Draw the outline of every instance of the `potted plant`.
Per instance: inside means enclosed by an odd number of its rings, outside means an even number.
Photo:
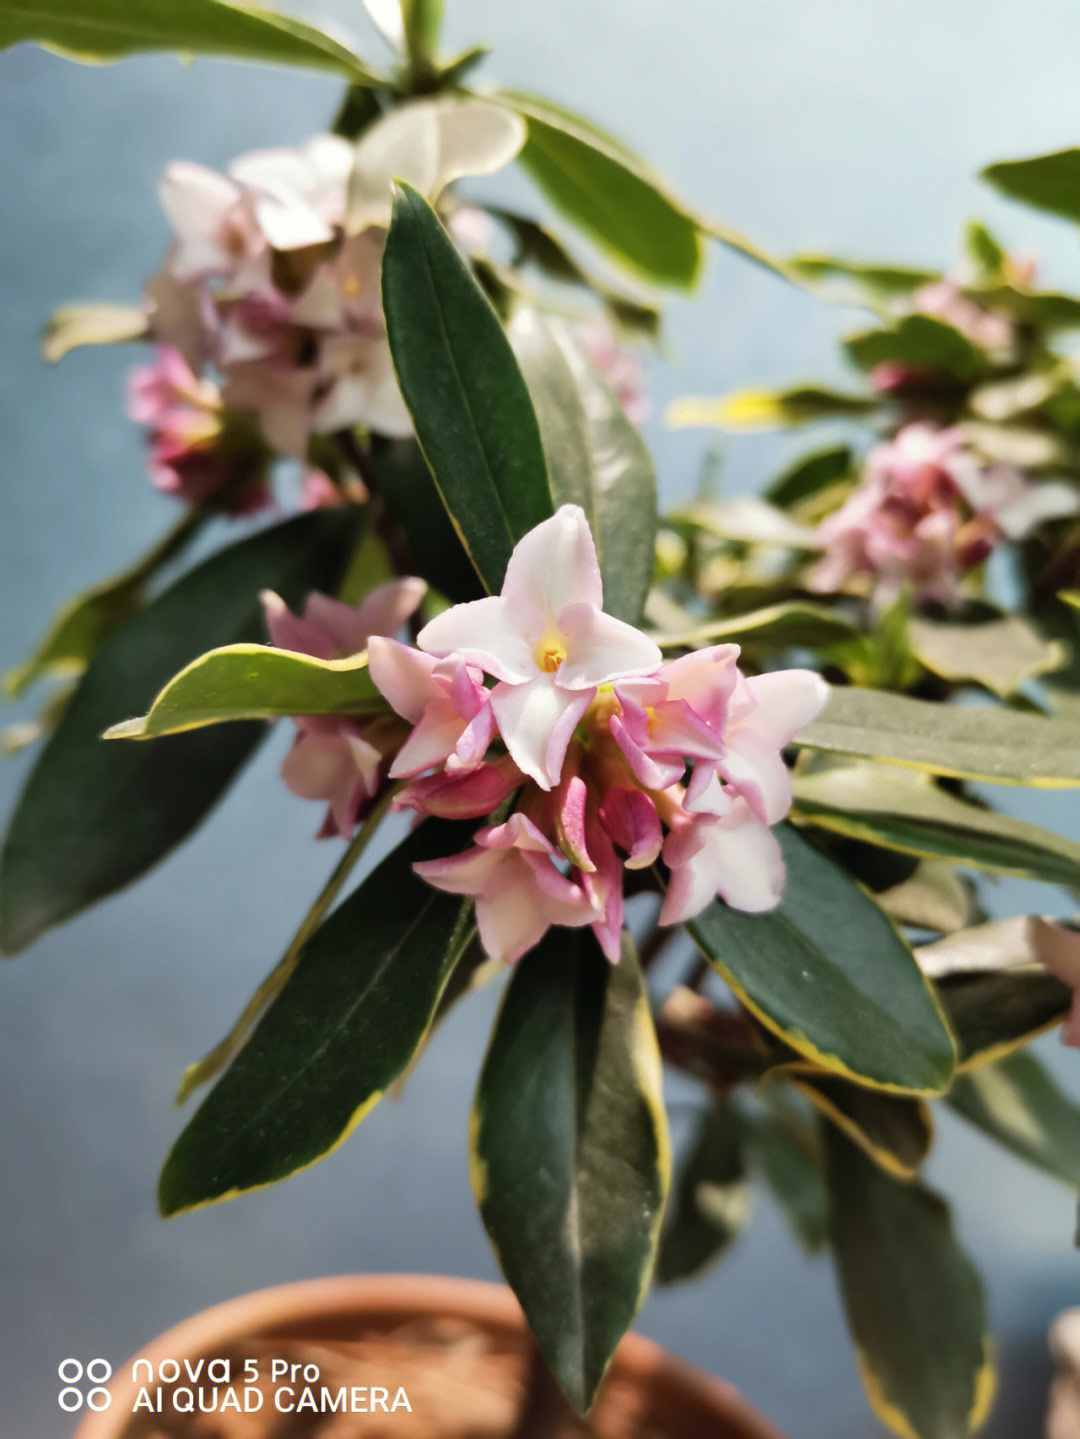
[[[989,1410],[993,1371],[979,1280],[920,1170],[933,1138],[929,1102],[942,1099],[1005,1146],[1073,1180],[1077,1116],[1024,1047],[1061,1021],[1074,1041],[1080,938],[1068,924],[1027,915],[989,922],[976,876],[1004,872],[1075,887],[1080,848],[994,810],[973,785],[1076,786],[1076,378],[1058,340],[1080,303],[1046,291],[980,227],[970,231],[971,267],[958,279],[816,257],[777,262],[695,213],[620,144],[548,101],[476,85],[478,53],[439,57],[437,4],[373,7],[398,49],[386,74],[313,26],[214,0],[118,32],[98,5],[71,4],[10,19],[0,33],[101,59],[138,47],[241,54],[336,69],[348,85],[332,127],[291,149],[241,155],[223,175],[186,160],[168,165],[158,191],[174,241],[138,305],[68,307],[45,338],[52,359],[88,342],[149,341],[152,359],[132,376],[131,415],[147,429],[152,479],[183,506],[181,520],[146,559],[70,604],[8,684],[16,693],[50,673],[78,674],[41,717],[47,739],[10,825],[2,866],[2,944],[12,951],[143,873],[199,824],[277,717],[295,729],[283,782],[320,806],[337,865],[282,957],[226,1038],[184,1077],[182,1096],[213,1083],[164,1162],[158,1203],[170,1216],[283,1179],[334,1149],[416,1062],[440,1018],[486,981],[506,985],[471,1113],[470,1169],[482,1219],[544,1359],[574,1408],[587,1412],[651,1281],[687,1278],[726,1244],[751,1170],[771,1182],[808,1245],[830,1244],[871,1402],[888,1425],[921,1438],[970,1432]],[[863,383],[681,402],[671,421],[725,426],[851,417],[878,428],[877,442],[814,452],[755,499],[698,498],[659,518],[632,348],[658,326],[657,306],[594,268],[531,214],[463,203],[457,182],[521,163],[580,237],[637,280],[690,288],[711,236],[811,288],[846,283],[876,319],[845,342]],[[1055,208],[1072,154],[994,167],[988,178],[1022,199]],[[191,542],[285,500],[284,461],[302,469],[301,508],[191,561]],[[674,1163],[660,1076],[665,1063],[695,1084],[696,1110]],[[373,869],[367,847],[396,812],[413,826]],[[987,576],[992,554],[1013,556],[1019,580],[1007,603]]]

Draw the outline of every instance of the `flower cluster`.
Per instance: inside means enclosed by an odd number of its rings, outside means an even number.
[[[415,647],[376,635],[367,644],[372,680],[411,729],[388,771],[405,783],[396,803],[424,815],[485,819],[516,794],[511,813],[478,829],[467,852],[417,865],[417,872],[439,889],[475,897],[480,938],[489,955],[512,962],[537,943],[550,925],[591,926],[609,959],[618,958],[625,872],[663,861],[671,876],[659,919],[668,925],[696,916],[717,895],[737,909],[762,912],[778,904],[784,881],[783,858],[770,828],[789,810],[792,788],[781,750],[823,705],[827,688],[817,675],[802,670],[746,678],[737,667],[738,647],[718,646],[665,663],[651,638],[603,612],[601,579],[589,526],[581,508],[566,505],[522,539],[511,555],[501,595],[450,608],[423,627]]]
[[[913,421],[868,454],[860,482],[844,504],[820,525],[816,538],[825,555],[807,575],[808,588],[825,594],[841,590],[854,575],[875,577],[874,601],[880,606],[895,598],[904,586],[910,586],[917,599],[955,608],[961,599],[961,578],[984,562],[1002,538],[1019,539],[1045,519],[1075,511],[1076,497],[1069,487],[1055,483],[1033,484],[1012,466],[986,463],[977,456],[960,425],[944,429]]]
[[[189,373],[183,384],[198,391],[197,405],[220,421],[222,415],[243,414],[261,444],[278,456],[304,460],[312,437],[359,425],[392,438],[411,434],[411,421],[395,379],[381,306],[379,269],[388,226],[392,180],[406,178],[435,201],[448,183],[464,174],[487,173],[510,160],[524,139],[521,121],[494,105],[472,101],[420,101],[404,106],[373,124],[356,144],[331,134],[318,135],[299,148],[259,151],[234,160],[225,175],[183,160],[167,166],[158,193],[175,238],[164,265],[146,288],[151,337],[162,347],[157,366],[173,382],[183,364]],[[213,478],[225,483],[231,467],[208,458],[213,447],[206,435],[200,437],[198,477],[168,478],[168,487],[194,501],[202,501]],[[150,420],[165,438],[153,438],[156,479],[164,480],[157,449],[178,437],[136,402],[132,414]]]

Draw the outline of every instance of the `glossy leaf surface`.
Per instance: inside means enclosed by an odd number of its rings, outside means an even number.
[[[548,102],[516,92],[497,92],[494,97],[518,110],[528,125],[528,137],[519,159],[550,200],[614,260],[651,282],[689,288],[696,282],[703,258],[697,222],[641,159],[584,120]]]
[[[1076,1189],[1080,1187],[1080,1106],[1061,1091],[1041,1064],[1028,1053],[1018,1053],[960,1076],[948,1095],[948,1103],[964,1117],[1002,1145]]]
[[[555,929],[515,967],[480,1078],[472,1122],[473,1179],[477,1202],[507,1279],[520,1301],[542,1354],[576,1408],[587,1409],[615,1347],[642,1302],[651,1273],[670,1168],[666,1124],[660,1091],[660,1060],[640,969],[628,937],[617,965],[607,963],[589,932]]]
[[[554,511],[538,425],[529,394],[503,328],[430,206],[417,192],[404,185],[396,194],[383,264],[383,299],[393,363],[423,450],[448,513],[486,589],[497,593],[514,543]]]
[[[954,1064],[953,1042],[933,995],[906,944],[876,903],[844,872],[785,825],[774,830],[783,847],[788,879],[780,907],[766,914],[745,914],[716,902],[687,926],[700,948],[751,1010],[798,1052],[828,1068],[882,1088],[935,1093],[947,1086]]]
[[[339,509],[296,518],[214,554],[110,633],[94,658],[33,770],[12,820],[0,864],[0,934],[4,951],[23,948],[45,929],[135,879],[191,831],[220,796],[265,733],[264,724],[236,726],[220,733],[184,735],[143,746],[103,743],[100,736],[116,719],[145,710],[157,690],[208,643],[256,639],[264,633],[258,591],[270,587],[295,606],[317,585],[332,587],[355,541],[357,525],[354,513]]]
[[[469,837],[458,827],[430,820],[423,824],[345,899],[304,945],[297,966],[246,1044],[179,1137],[164,1166],[159,1185],[159,1205],[166,1216],[279,1180],[319,1159],[346,1138],[413,1058],[427,1031],[451,971],[473,933],[471,902],[435,891],[411,871],[413,862],[456,852]]]

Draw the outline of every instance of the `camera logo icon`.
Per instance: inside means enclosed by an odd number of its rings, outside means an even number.
[[[79,1411],[84,1405],[95,1412],[101,1412],[109,1408],[112,1397],[106,1386],[112,1374],[112,1368],[108,1361],[102,1358],[93,1358],[84,1364],[73,1356],[62,1360],[57,1371],[61,1386],[58,1396],[58,1407],[67,1414]]]

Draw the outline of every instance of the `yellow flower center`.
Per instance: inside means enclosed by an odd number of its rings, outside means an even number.
[[[539,668],[546,673],[555,673],[566,658],[567,652],[565,647],[558,639],[546,638],[537,648],[536,657]]]

